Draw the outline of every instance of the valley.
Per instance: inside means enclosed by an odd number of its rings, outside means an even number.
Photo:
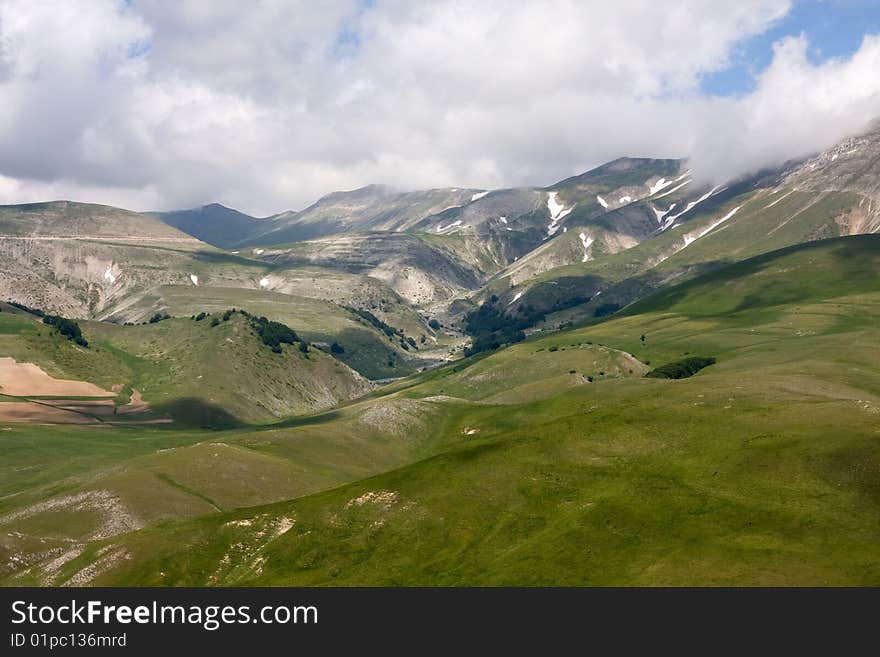
[[[810,158],[719,185],[704,182],[679,159],[623,158],[545,187],[490,190],[455,188],[403,192],[380,186],[329,194],[304,210],[257,218],[217,205],[170,213],[142,213],[65,201],[0,208],[0,584],[53,586],[376,585],[877,585],[880,581],[880,478],[880,159],[880,127]]]

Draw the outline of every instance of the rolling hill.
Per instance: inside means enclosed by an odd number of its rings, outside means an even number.
[[[88,461],[59,462],[60,455],[26,449],[35,439],[26,426],[0,436],[17,469],[8,486],[20,494],[0,499],[4,583],[187,585],[501,585],[745,585],[877,584],[880,578],[878,507],[876,419],[880,410],[880,357],[878,353],[880,236],[864,234],[792,246],[721,267],[655,293],[603,322],[534,338],[406,379],[333,411],[267,427],[212,433],[207,443],[196,434],[153,428],[129,449],[108,434],[99,446],[76,426],[65,430],[64,440],[94,454]],[[713,356],[717,362],[685,380],[645,378],[649,368],[694,356]],[[43,435],[50,445],[62,436],[54,428]],[[29,471],[28,464],[49,459],[46,469]],[[150,507],[142,499],[147,488],[154,491]]]
[[[66,201],[0,208],[0,290],[0,358],[0,584],[283,585],[569,585],[880,584],[876,424],[880,407],[880,285],[880,125],[807,160],[710,187],[681,160],[623,158],[546,187],[482,190],[455,188],[404,193],[380,185],[327,195],[305,210],[259,220],[218,205],[174,213],[148,214]]]
[[[260,338],[251,320],[240,313],[217,313],[199,318],[170,318],[137,325],[120,325],[98,322],[79,322],[89,346],[83,348],[53,331],[36,315],[5,304],[0,314],[2,353],[21,362],[34,363],[55,378],[85,381],[116,394],[118,407],[126,406],[133,394],[151,411],[149,418],[169,418],[180,424],[211,427],[261,423],[296,414],[320,411],[369,392],[372,388],[368,381],[338,360],[314,347],[304,353],[299,348],[302,342],[282,346],[281,352],[275,354]],[[96,414],[95,421],[113,421],[120,418]]]

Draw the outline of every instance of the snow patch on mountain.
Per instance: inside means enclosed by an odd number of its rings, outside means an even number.
[[[691,180],[686,180],[673,188],[656,197],[658,199],[662,198],[677,191],[687,185],[690,184]]]
[[[597,195],[596,197],[597,201],[602,207],[606,209],[608,208],[608,204],[601,196]]]
[[[199,284],[199,279],[197,275],[193,274],[189,274],[189,277],[193,285],[198,286]]]
[[[548,226],[548,236],[552,236],[559,229],[558,223],[573,210],[574,206],[567,208],[557,201],[558,192],[548,192],[547,205],[551,220]]]
[[[435,232],[440,233],[445,232],[451,229],[458,227],[462,225],[462,220],[457,220],[446,226],[444,226],[441,224],[436,227]]]
[[[762,209],[767,209],[772,207],[796,191],[798,190],[793,189],[788,192],[777,198],[772,202]]]
[[[683,211],[666,219],[666,223],[670,226],[674,223],[675,220],[688,212],[699,204],[706,200],[718,191],[721,187],[720,185],[712,188],[711,190],[695,201],[689,202]]]
[[[117,276],[113,275],[112,270],[112,265],[108,266],[104,273],[104,279],[110,283],[111,285],[116,283]]]
[[[648,185],[649,189],[649,195],[653,195],[671,185],[675,183],[675,180],[667,180],[662,177],[652,185]]]
[[[508,304],[508,305],[512,305],[514,303],[522,297],[523,293],[522,291],[519,291],[513,298]]]
[[[594,241],[594,237],[588,237],[583,231],[579,235],[584,251],[582,262],[587,262],[590,258],[589,250]]]
[[[477,193],[473,194],[471,198],[471,202],[478,200],[489,194],[489,191],[484,191]]]
[[[711,224],[706,228],[695,235],[693,234],[688,234],[684,236],[684,248],[685,248],[698,239],[704,236],[729,219],[735,215],[739,210],[741,206],[737,206],[724,216]]]

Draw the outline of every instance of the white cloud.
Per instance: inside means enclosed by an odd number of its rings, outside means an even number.
[[[754,0],[736,3],[624,1],[615,2],[410,2],[390,0],[368,5],[351,0],[328,3],[292,2],[249,5],[230,0],[180,2],[91,0],[68,3],[9,0],[0,6],[0,203],[64,197],[148,209],[187,207],[216,200],[260,215],[303,206],[325,192],[377,182],[408,188],[444,185],[493,186],[548,183],[619,155],[693,156],[698,172],[718,178],[806,153],[859,128],[880,110],[877,39],[868,38],[853,58],[814,66],[805,58],[803,38],[782,41],[751,95],[715,100],[699,94],[699,76],[724,69],[737,42],[764,31],[790,9],[788,0]]]
[[[846,60],[832,60],[820,65],[811,64],[807,56],[808,39],[801,36],[787,38],[775,44],[773,61],[767,70],[760,75],[754,93],[734,102],[707,104],[702,130],[690,151],[696,169],[709,178],[720,179],[726,175],[752,171],[766,165],[804,156],[828,147],[850,134],[861,130],[880,113],[880,36],[866,36],[854,56]]]

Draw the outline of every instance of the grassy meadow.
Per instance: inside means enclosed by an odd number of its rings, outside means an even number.
[[[600,322],[547,335],[404,379],[335,408],[274,423],[208,431],[173,424],[140,427],[7,425],[0,432],[4,476],[0,481],[0,583],[67,585],[880,585],[880,293],[880,236],[858,236],[807,244],[751,258],[657,293]],[[714,357],[718,362],[681,381],[643,377],[651,368],[690,356]],[[143,387],[177,385],[173,376],[148,380],[136,361],[118,360]],[[151,346],[132,344],[114,341],[115,348],[145,359]],[[95,383],[110,383],[115,375],[110,364],[96,366]],[[156,349],[172,341],[155,332]]]

